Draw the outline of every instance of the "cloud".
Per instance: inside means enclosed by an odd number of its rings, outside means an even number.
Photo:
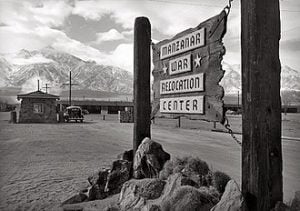
[[[18,33],[13,33],[15,29],[12,27],[3,27],[5,30],[0,29],[0,41],[1,39],[0,51],[10,53],[16,52],[22,49],[33,50],[38,50],[47,46],[51,46],[59,51],[63,51],[78,57],[86,61],[89,60],[94,60],[99,63],[107,63],[107,55],[94,48],[84,44],[67,36],[64,32],[57,29],[50,28],[46,26],[41,27],[37,27],[32,29],[27,29],[23,31],[18,31]],[[8,49],[12,50],[9,52],[5,51]],[[17,61],[20,62],[27,62],[22,60]]]
[[[7,26],[0,27],[0,52],[7,53],[15,52],[21,49],[36,50],[51,44],[55,37],[49,37],[48,34],[43,35],[43,30],[48,28],[62,26],[66,18],[71,14],[72,6],[65,1],[56,1],[51,0],[47,1],[0,1],[0,22]]]
[[[54,62],[53,60],[49,59],[48,59],[44,57],[40,54],[38,54],[31,57],[27,58],[17,57],[19,56],[15,57],[6,57],[7,60],[11,63],[17,65],[27,65],[39,63],[49,63]]]
[[[8,26],[8,25],[2,22],[0,22],[0,27],[3,27]]]
[[[95,43],[99,44],[103,42],[119,40],[121,40],[125,38],[123,34],[119,32],[115,29],[110,29],[109,31],[105,32],[101,32],[96,34],[97,38],[95,42]]]
[[[0,27],[0,52],[5,53],[11,53],[16,52],[22,49],[32,50],[39,49],[46,46],[48,44],[50,44],[48,40],[42,39],[37,35],[34,33],[35,29],[29,29],[24,27],[20,25],[16,26],[18,27],[11,26],[5,27]]]
[[[216,14],[222,10],[218,7],[210,7],[210,11],[205,7],[195,6],[191,7],[191,5],[185,4],[167,4],[163,2],[145,1],[104,1],[90,0],[86,1],[76,1],[74,8],[72,13],[83,17],[87,19],[95,20],[99,20],[105,15],[109,15],[116,23],[121,24],[124,29],[133,29],[135,17],[144,16],[149,18],[153,28],[158,30],[165,35],[173,35],[189,27],[194,27],[211,16]]]
[[[61,36],[57,37],[53,43],[50,45],[54,48],[60,51],[63,51],[73,55],[80,58],[85,61],[89,60],[93,60],[100,64],[104,64],[108,63],[106,58],[106,54],[105,54],[101,52],[97,49],[84,44],[76,40],[70,38],[64,34],[61,34]]]
[[[21,25],[28,27],[47,26],[59,26],[63,25],[64,21],[71,13],[73,8],[65,1],[60,1],[48,0],[50,1],[45,1],[39,4],[32,1],[0,1],[0,19],[2,23],[12,26]]]
[[[132,30],[126,31],[121,32],[122,35],[127,36],[132,36],[134,33],[133,28]]]
[[[34,76],[29,79],[22,85],[20,93],[28,93],[34,91],[32,90],[37,90],[37,82],[39,79],[40,86],[40,90],[45,91],[45,88],[46,84],[49,85],[50,90],[48,90],[48,93],[57,95],[61,95],[60,94],[62,90],[60,87],[61,87],[61,84],[57,82],[53,81],[49,81],[46,77],[42,76]]]
[[[83,1],[75,0],[44,0],[0,1],[0,52],[15,52],[21,49],[37,50],[50,45],[59,50],[64,51],[85,60],[94,60],[99,63],[119,66],[132,72],[133,56],[133,43],[128,43],[132,38],[135,17],[144,16],[149,18],[152,28],[152,40],[156,42],[161,39],[170,38],[185,29],[196,26],[207,19],[219,13],[225,5],[220,5],[220,0],[192,1],[185,2],[183,1],[136,1],[124,0],[120,1],[104,0],[87,0]],[[282,63],[290,64],[291,63],[299,69],[299,39],[300,25],[298,20],[299,13],[293,12],[281,11],[281,18],[282,34],[280,46]],[[224,41],[226,49],[226,54],[223,60],[233,63],[240,63],[240,37],[241,29],[240,2],[233,2],[231,11],[228,17],[228,26]],[[67,24],[71,14],[80,16],[88,20],[101,21],[106,22],[102,24],[107,31],[96,34],[103,28],[93,31],[92,39],[78,41],[67,29],[73,26]],[[289,10],[298,10],[300,5],[299,0],[288,0],[280,2],[282,9]],[[104,47],[100,50],[87,44],[100,44],[104,42],[108,42],[101,46],[107,45],[109,51],[122,41],[127,41],[120,44],[111,52],[103,52]],[[216,6],[210,6],[204,5],[205,3]],[[109,42],[109,41],[119,40],[117,42]],[[86,24],[90,24],[87,20]],[[95,42],[91,42],[94,38]]]
[[[96,20],[100,20],[104,15],[109,13],[109,10],[103,5],[102,7],[100,2],[96,3],[95,1],[76,1],[75,4],[75,6],[72,12],[72,14],[77,15],[79,15],[85,18],[85,19]],[[105,5],[105,2],[101,2],[104,3]]]
[[[53,1],[44,1],[42,5],[40,6],[28,6],[28,10],[32,15],[32,19],[44,25],[55,26],[59,26],[63,24],[65,19],[70,15],[73,8],[67,3],[64,1],[57,1],[51,0]]]
[[[133,72],[133,44],[121,44],[117,46],[115,50],[108,55],[107,61],[111,62],[111,65],[117,66],[126,70],[130,72]]]

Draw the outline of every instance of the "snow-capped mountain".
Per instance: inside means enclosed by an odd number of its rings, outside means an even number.
[[[0,74],[1,72],[0,81],[0,87],[5,87],[10,85],[10,81],[8,77],[11,72],[12,72],[11,67],[11,66],[4,58],[0,58]]]
[[[100,65],[92,61],[84,61],[70,54],[58,51],[50,47],[48,47],[38,51],[28,51],[23,49],[15,55],[11,55],[0,59],[0,70],[1,74],[0,79],[0,87],[26,87],[32,88],[36,87],[37,79],[41,80],[43,84],[47,83],[52,87],[56,89],[64,89],[63,84],[68,83],[69,77],[69,72],[72,71],[72,83],[78,84],[72,88],[75,89],[86,89],[104,91],[122,93],[132,93],[133,89],[133,78],[132,74],[125,70],[111,66]]]
[[[225,70],[225,74],[223,78],[220,83],[223,87],[225,92],[225,95],[230,94],[237,94],[238,90],[241,94],[241,69],[240,65],[231,65],[223,61],[222,65],[224,70]],[[300,91],[300,72],[297,71],[293,69],[286,65],[283,65],[281,69],[281,90],[298,91]]]
[[[22,50],[14,55],[0,57],[0,87],[21,87],[24,92],[35,90],[37,83],[37,79],[41,80],[43,87],[46,83],[51,87],[51,92],[59,94],[62,89],[68,90],[68,86],[63,86],[64,83],[68,83],[69,77],[69,71],[72,71],[72,83],[79,84],[72,89],[93,90],[122,93],[132,93],[133,89],[133,75],[127,71],[116,67],[98,64],[93,61],[85,61],[79,58],[64,52],[57,51],[51,47],[47,47],[38,51],[34,51]],[[223,62],[222,64],[225,74],[220,83],[224,88],[226,95],[241,93],[241,69],[240,65],[234,65]],[[300,90],[300,73],[297,71],[287,66],[282,66],[281,75],[281,90]]]
[[[241,80],[240,69],[240,65],[231,65],[223,61],[222,66],[225,71],[225,73],[223,78],[220,83],[223,87],[225,92],[225,96],[227,94],[237,94],[239,91],[241,94]]]
[[[283,67],[282,65],[281,76],[281,90],[300,90],[300,73],[297,71],[293,69],[286,65],[284,65]]]

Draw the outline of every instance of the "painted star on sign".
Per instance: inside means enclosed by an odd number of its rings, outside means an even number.
[[[199,67],[198,66],[200,67],[201,66],[201,62],[202,58],[203,57],[199,56],[199,54],[197,54],[195,59],[194,60],[194,61],[196,65],[195,67]]]
[[[164,64],[163,71],[166,75],[168,69],[169,68],[165,65]]]

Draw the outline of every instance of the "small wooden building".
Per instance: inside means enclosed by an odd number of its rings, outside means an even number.
[[[59,98],[59,96],[48,94],[44,92],[40,91],[36,91],[27,94],[23,94],[17,95],[17,99],[20,100],[21,98],[21,106],[19,116],[19,123],[56,123],[57,121],[56,102]]]

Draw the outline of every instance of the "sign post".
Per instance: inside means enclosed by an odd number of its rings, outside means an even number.
[[[150,55],[151,33],[151,26],[149,20],[145,17],[139,17],[135,19],[134,32],[134,122],[133,149],[135,154],[138,147],[144,138],[147,137],[151,138],[151,133],[150,129],[151,121],[150,117],[151,113],[150,94]]]
[[[227,14],[224,10],[218,15],[213,17],[193,28],[184,31],[176,35],[171,39],[161,41],[153,46],[153,57],[154,69],[152,73],[154,77],[153,90],[152,118],[155,116],[159,117],[178,118],[185,116],[191,119],[201,119],[209,121],[217,121],[223,123],[224,121],[223,97],[224,93],[223,88],[218,84],[224,74],[221,63],[225,50],[222,39],[226,31]]]
[[[242,92],[243,118],[242,123],[243,127],[242,131],[243,135],[242,150],[242,192],[245,198],[245,205],[242,210],[260,211],[258,210],[270,210],[275,207],[276,201],[283,201],[282,161],[281,126],[280,76],[281,68],[279,57],[280,23],[279,0],[241,0],[241,34],[242,66]]]

